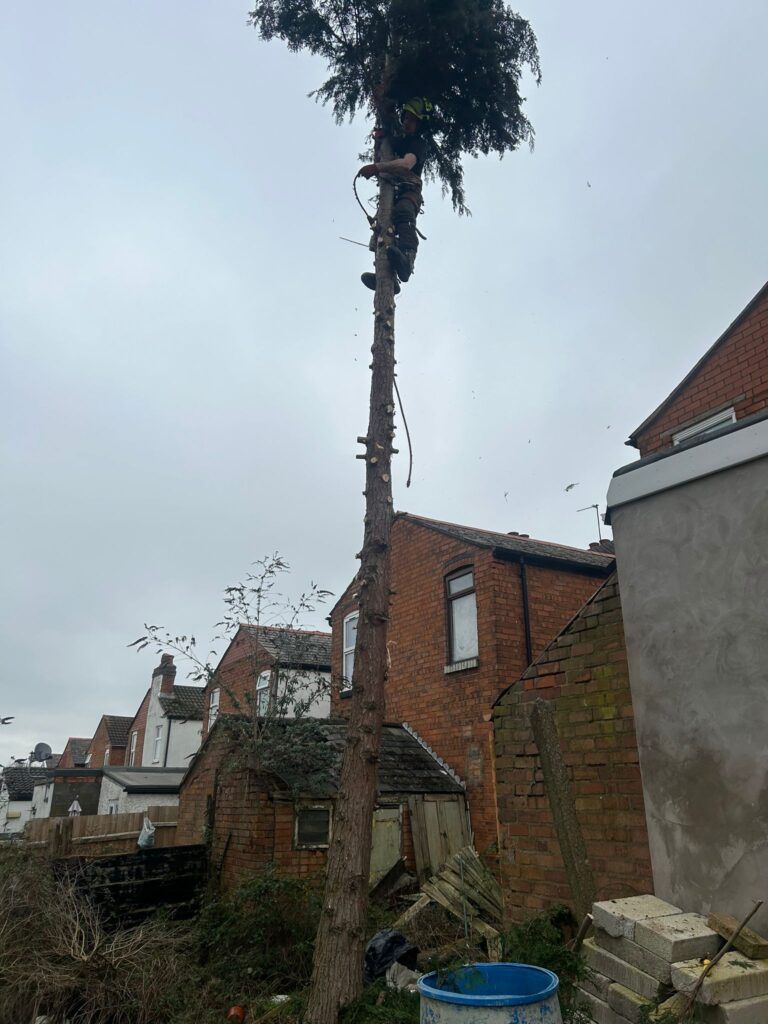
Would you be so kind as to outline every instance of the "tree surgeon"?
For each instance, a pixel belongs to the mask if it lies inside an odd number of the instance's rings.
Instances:
[[[397,180],[393,210],[394,244],[390,245],[387,253],[390,265],[395,275],[396,292],[399,291],[398,281],[407,282],[412,274],[418,246],[416,219],[422,207],[422,174],[427,152],[427,145],[422,133],[433,107],[429,99],[414,96],[403,105],[401,117],[403,135],[392,138],[390,142],[396,157],[389,161],[367,164],[359,170],[358,175],[367,179],[384,173]],[[368,272],[361,275],[362,282],[373,291],[376,287],[376,277],[374,273]]]

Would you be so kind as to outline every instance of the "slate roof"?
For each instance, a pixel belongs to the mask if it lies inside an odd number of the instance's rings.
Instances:
[[[204,687],[187,685],[174,685],[172,694],[160,693],[159,698],[167,718],[186,720],[203,720],[205,711]]]
[[[378,785],[379,794],[424,793],[464,793],[464,787],[402,724],[386,723],[383,728],[379,762]],[[279,778],[302,795],[314,797],[332,797],[337,792],[342,757],[346,739],[347,725],[346,720],[312,719],[312,723],[320,730],[331,751],[330,765],[326,763],[319,771],[280,771]],[[287,729],[297,728],[303,720],[288,719],[278,723]],[[212,735],[221,728],[221,721],[228,716],[221,715],[206,740],[205,746]]]
[[[243,625],[242,627],[257,641],[266,652],[284,667],[309,668],[321,671],[330,671],[331,663],[331,633],[274,627]]]
[[[118,784],[128,793],[177,793],[186,770],[185,768],[116,768],[104,768],[104,775]]]
[[[116,747],[126,747],[128,740],[128,735],[130,727],[134,719],[133,717],[105,715],[103,716],[106,726],[107,735],[111,746]]]
[[[586,569],[601,571],[606,576],[614,561],[613,556],[597,552],[539,540],[519,535],[479,529],[426,518],[403,512],[397,512],[396,518],[406,520],[417,525],[454,538],[474,546],[526,557],[536,561],[548,561],[572,565],[575,570]]]
[[[9,799],[13,801],[32,801],[34,786],[37,782],[46,781],[50,776],[47,768],[20,766],[12,766],[3,768],[2,778],[8,791]]]
[[[82,738],[70,737],[65,746],[65,753],[68,749],[74,767],[84,766],[85,764],[87,753],[91,740],[90,738]]]
[[[730,336],[739,325],[768,294],[768,282],[766,282],[724,331],[710,347],[680,382],[641,424],[633,430],[625,444],[635,447],[639,447],[638,436],[648,428],[666,408],[686,387],[708,361],[715,352]]]

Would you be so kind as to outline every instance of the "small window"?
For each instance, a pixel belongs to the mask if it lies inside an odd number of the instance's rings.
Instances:
[[[310,806],[296,809],[296,830],[295,834],[296,846],[300,848],[320,848],[329,846],[330,836],[330,826],[331,812],[328,806]]]
[[[723,426],[736,421],[735,410],[730,407],[692,425],[674,434],[672,439],[675,446],[700,435],[709,433]]]
[[[91,763],[91,758],[92,756],[90,751],[88,751],[88,752],[85,759],[85,767],[89,767]]]
[[[49,800],[50,794],[52,787],[52,783],[47,783],[44,788],[43,801],[47,803]]]
[[[262,716],[267,714],[269,707],[270,696],[271,670],[265,670],[260,673],[257,679],[256,686],[256,714]]]
[[[211,690],[209,698],[208,721],[208,729],[211,729],[217,717],[219,709],[220,692],[220,688],[216,688]]]
[[[354,668],[354,661],[359,614],[357,611],[345,617],[343,624],[343,667],[342,690],[351,690]]]
[[[119,801],[117,800],[111,800],[108,805],[108,815],[115,815],[118,813]]]
[[[153,763],[158,763],[160,760],[160,751],[162,740],[163,726],[159,725],[155,727],[155,731],[153,755]]]
[[[463,569],[446,577],[446,596],[448,604],[448,641],[449,660],[451,665],[478,657],[477,614],[473,569]]]
[[[129,767],[134,766],[135,762],[136,751],[137,741],[137,732],[135,731],[131,733],[130,747],[129,754]]]
[[[105,750],[103,763],[104,767],[109,765],[110,752],[110,748],[108,746]]]

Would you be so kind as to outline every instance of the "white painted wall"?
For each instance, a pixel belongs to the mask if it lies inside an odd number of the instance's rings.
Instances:
[[[120,785],[113,780],[105,776],[103,779],[98,810],[98,814],[109,814],[110,802],[117,801],[117,813],[144,812],[150,806],[178,806],[178,794],[127,794]]]
[[[17,834],[22,831],[26,822],[31,816],[32,801],[9,801],[7,791],[4,790],[0,798],[0,832]]]
[[[202,720],[185,721],[174,719],[168,719],[165,715],[159,697],[162,675],[158,674],[152,678],[143,750],[138,752],[134,767],[187,767],[193,754],[198,750],[201,742]],[[156,760],[154,756],[156,730],[159,726],[163,730]]]
[[[38,784],[34,786],[31,814],[32,818],[45,818],[50,816],[50,810],[53,792],[53,782]]]

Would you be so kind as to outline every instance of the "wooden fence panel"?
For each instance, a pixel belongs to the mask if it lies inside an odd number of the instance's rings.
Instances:
[[[119,814],[37,819],[27,823],[23,838],[28,844],[41,848],[46,847],[51,856],[60,857],[76,856],[89,858],[136,852],[138,848],[137,841],[144,822],[144,812],[129,812]],[[176,846],[176,830],[177,806],[158,806],[149,807],[146,813],[155,828],[155,847]]]

